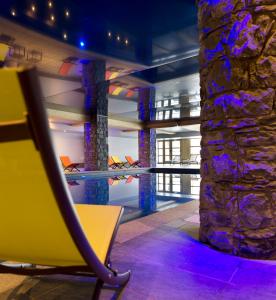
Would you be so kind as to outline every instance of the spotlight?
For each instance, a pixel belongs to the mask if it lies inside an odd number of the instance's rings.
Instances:
[[[68,19],[70,17],[70,13],[68,9],[66,9],[65,11],[65,15]]]
[[[34,12],[36,11],[36,6],[34,5],[31,6],[31,11]]]
[[[49,8],[52,8],[53,6],[53,5],[52,1],[49,1],[48,4]]]
[[[125,39],[125,44],[128,45],[129,43],[128,39]]]
[[[68,37],[67,33],[63,33],[63,39],[66,40],[68,39]]]
[[[15,9],[11,9],[11,14],[14,18],[16,16],[16,12]]]
[[[112,34],[110,30],[108,33],[108,37],[111,38],[112,36]]]
[[[120,41],[120,36],[118,34],[116,39],[118,40],[116,41]]]
[[[55,20],[55,16],[53,14],[50,16],[50,19],[53,23]]]
[[[79,43],[80,47],[83,48],[85,47],[85,43],[82,39]]]

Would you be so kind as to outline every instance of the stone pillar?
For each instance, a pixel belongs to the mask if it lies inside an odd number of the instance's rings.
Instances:
[[[86,204],[90,204],[107,205],[109,201],[109,188],[108,179],[104,178],[101,178],[96,180],[85,180],[84,183],[85,187],[84,194],[85,192],[84,199],[85,199],[84,203]]]
[[[156,211],[157,207],[156,202],[156,174],[146,174],[139,177],[139,208],[144,212],[142,213],[146,215]]]
[[[85,170],[89,171],[102,170],[100,171],[108,170],[108,93],[108,87],[109,83],[105,80],[105,61],[91,61],[91,62],[83,64],[83,87],[85,91],[85,110],[89,113],[91,120],[84,124],[84,158]]]
[[[142,167],[156,167],[156,129],[145,129],[139,131],[138,139],[139,147],[139,159]],[[142,121],[149,121],[155,119],[155,87],[149,87],[147,88],[143,88],[139,90],[139,107],[138,105],[139,113],[139,119]]]
[[[236,255],[258,258],[270,258],[276,255],[276,105],[275,98],[276,76],[276,24],[275,17],[276,11],[275,0],[223,0],[219,1],[199,0],[198,5],[199,11],[201,103],[202,110],[201,115],[202,150],[200,210],[200,240],[220,249]]]

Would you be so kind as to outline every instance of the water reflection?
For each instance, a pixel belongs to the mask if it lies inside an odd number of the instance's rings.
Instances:
[[[200,97],[198,93],[195,94],[186,94],[174,96],[169,95],[160,99],[156,99],[156,119],[158,120],[179,119],[177,118],[189,117],[200,116]]]
[[[138,175],[115,176],[108,178],[94,178],[87,176],[78,178],[75,180],[68,180],[68,185],[75,203],[83,204],[114,205],[119,205],[124,206],[123,222],[134,219],[163,210],[167,209],[198,198],[199,192],[199,184],[200,180],[199,175],[171,174],[142,174]]]

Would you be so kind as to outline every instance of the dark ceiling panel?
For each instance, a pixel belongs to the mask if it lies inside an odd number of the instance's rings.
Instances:
[[[192,48],[196,48],[197,44],[193,38],[197,36],[188,32],[197,22],[195,1],[189,0],[173,0],[167,1],[153,0],[149,1],[143,0],[136,1],[122,0],[118,1],[104,0],[85,1],[53,0],[50,8],[48,0],[6,0],[0,2],[0,14],[19,23],[57,39],[63,39],[66,32],[67,43],[79,46],[81,41],[83,46],[92,51],[126,60],[148,65],[157,65],[160,59],[165,63],[175,52],[184,54]],[[36,6],[32,12],[32,5]],[[10,14],[14,9],[14,15]],[[65,15],[68,9],[69,15]]]

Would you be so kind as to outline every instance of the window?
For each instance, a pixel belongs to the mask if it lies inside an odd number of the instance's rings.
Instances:
[[[162,107],[162,101],[158,101],[157,100],[156,105],[157,108]]]
[[[157,179],[157,191],[160,192],[173,193],[177,194],[190,195],[199,195],[200,191],[200,179],[201,179],[199,174],[192,175],[180,174],[167,174],[159,173]]]
[[[200,149],[201,151],[200,143],[201,139],[199,138],[193,138],[191,139],[190,140],[190,154],[193,155],[197,155],[198,162],[200,159]]]
[[[179,160],[180,158],[180,140],[158,140],[157,143],[157,160],[158,164],[162,164],[171,163],[172,161]]]
[[[179,98],[175,98],[171,99],[171,106],[178,105],[179,103]]]
[[[191,109],[190,112],[190,116],[200,116],[200,107],[195,107]]]
[[[172,112],[172,118],[180,118],[180,110],[178,109],[179,110],[173,109]]]
[[[158,174],[158,180],[157,187],[159,192],[178,193],[182,192],[181,191],[181,175],[179,174]]]
[[[194,174],[196,175],[191,175],[191,194],[194,195],[199,195],[200,189],[200,175],[198,174]]]
[[[156,101],[156,103],[155,107],[157,108],[156,111],[156,119],[159,120],[169,119],[176,118],[180,118],[180,108],[174,106],[179,105],[179,98],[175,97],[177,98],[168,98],[161,100]]]
[[[179,174],[172,174],[172,189],[171,191],[175,193],[180,193],[181,191],[181,175]]]
[[[170,110],[168,110],[164,111],[165,115],[164,113],[164,119],[170,119]]]

